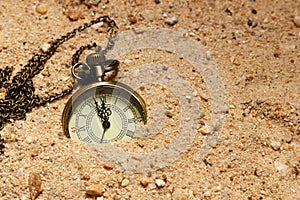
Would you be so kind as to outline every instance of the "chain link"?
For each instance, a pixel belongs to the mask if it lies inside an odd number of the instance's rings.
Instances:
[[[59,46],[79,33],[95,24],[102,22],[108,25],[108,42],[106,47],[104,50],[104,55],[108,51],[113,48],[117,34],[117,30],[118,28],[114,20],[107,16],[102,16],[77,28],[63,36],[53,41],[49,42],[50,46],[49,50],[45,52],[33,55],[33,56],[23,68],[11,79],[13,68],[8,66],[4,69],[0,69],[0,88],[4,88],[6,91],[4,99],[0,99],[0,130],[2,130],[5,123],[9,122],[11,120],[25,119],[26,113],[32,110],[32,108],[52,102],[63,97],[71,92],[73,88],[68,88],[59,93],[45,97],[41,97],[35,94],[35,90],[32,79],[44,69],[46,63],[55,53]],[[95,43],[80,47],[72,56],[72,66],[78,62],[79,58],[83,51],[97,46],[96,43]],[[0,138],[0,152],[3,152],[3,139]]]

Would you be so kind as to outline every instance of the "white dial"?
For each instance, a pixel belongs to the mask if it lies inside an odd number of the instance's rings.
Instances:
[[[63,119],[66,123],[65,132],[70,138],[88,143],[106,143],[114,141],[130,139],[135,137],[135,130],[138,122],[142,122],[146,123],[146,116],[144,103],[137,94],[130,90],[124,85],[112,85],[101,82],[101,85],[92,87],[83,91],[72,100],[72,103],[67,102],[73,106],[68,106],[67,110],[65,110],[65,120]]]

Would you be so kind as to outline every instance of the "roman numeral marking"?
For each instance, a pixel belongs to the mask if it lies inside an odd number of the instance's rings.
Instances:
[[[95,105],[90,101],[86,101],[88,102],[86,104],[91,108],[95,108],[97,106]]]
[[[127,129],[126,135],[132,138],[134,138],[135,134],[135,132],[128,130]]]
[[[83,127],[77,128],[77,132],[86,131],[86,127],[85,126],[81,126]]]
[[[82,114],[80,112],[79,117],[83,117],[86,118],[88,116],[84,114]]]
[[[134,118],[130,118],[129,120],[128,118],[128,123],[136,123],[136,119]]]
[[[81,140],[82,141],[87,143],[91,143],[92,141],[90,137],[88,136]]]
[[[116,96],[114,103],[115,104],[116,104],[118,100],[118,96]]]
[[[127,107],[123,108],[123,112],[127,112],[125,111],[129,110],[130,107],[129,106],[125,106]]]

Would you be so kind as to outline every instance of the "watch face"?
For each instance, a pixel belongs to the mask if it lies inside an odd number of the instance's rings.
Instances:
[[[138,123],[146,123],[146,113],[145,104],[141,97],[130,88],[124,84],[109,82],[100,82],[81,89],[74,94],[67,104],[63,116],[64,130],[66,135],[70,138],[88,143],[95,143],[93,144],[105,143],[122,140],[130,139],[135,137],[135,131]]]

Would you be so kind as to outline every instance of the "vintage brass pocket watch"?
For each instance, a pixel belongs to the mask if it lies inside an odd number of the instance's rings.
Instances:
[[[78,63],[72,67],[72,73],[77,79],[79,87],[68,101],[63,112],[62,120],[64,132],[67,137],[87,143],[95,144],[112,142],[114,141],[130,139],[135,137],[136,126],[140,123],[146,124],[147,120],[147,115],[145,103],[141,96],[128,86],[121,83],[109,80],[103,80],[107,72],[117,70],[120,61],[115,60],[107,60],[100,46],[98,49],[93,53],[89,54],[86,58],[85,63]],[[75,70],[80,67],[83,69],[76,74]]]

